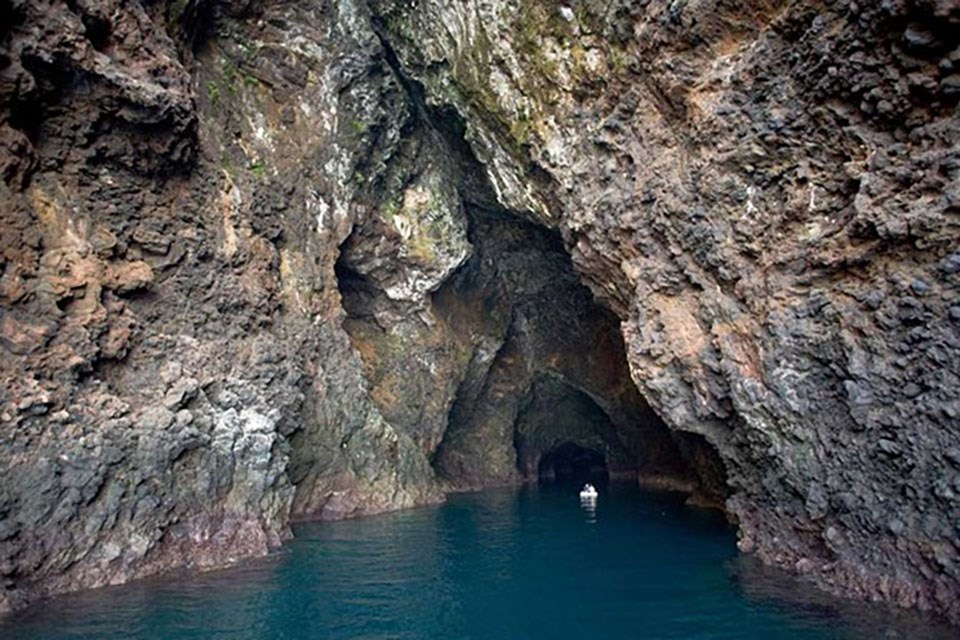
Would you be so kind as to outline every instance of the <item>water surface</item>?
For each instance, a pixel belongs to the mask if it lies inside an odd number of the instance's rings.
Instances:
[[[138,583],[66,596],[45,602],[0,623],[0,639],[214,639],[479,638],[556,639],[560,638],[807,639],[950,638],[951,631],[915,614],[831,598],[783,575],[737,556],[734,531],[718,513],[683,506],[681,498],[614,486],[602,492],[595,509],[584,508],[570,489],[552,488],[492,491],[452,496],[445,505],[335,523],[300,524],[295,537],[279,554],[222,571]]]

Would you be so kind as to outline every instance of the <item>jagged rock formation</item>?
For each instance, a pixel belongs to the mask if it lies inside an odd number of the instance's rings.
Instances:
[[[428,463],[409,436],[392,428],[371,401],[359,358],[343,328],[335,274],[337,247],[366,208],[382,169],[398,151],[410,101],[387,67],[362,9],[308,4],[278,7],[265,20],[247,15],[247,9],[199,3],[145,4],[117,2],[2,3],[4,184],[0,192],[3,235],[2,402],[0,509],[0,608],[45,593],[126,580],[177,566],[214,566],[279,545],[294,507],[332,517],[401,507],[439,498]]]
[[[177,566],[214,566],[279,545],[291,517],[344,517],[438,500],[444,491],[536,478],[572,447],[599,455],[612,473],[694,489],[706,501],[723,501],[740,524],[741,547],[837,592],[934,609],[960,620],[958,378],[960,155],[956,106],[960,96],[960,8],[950,0],[873,4],[710,0],[668,3],[510,0],[461,2],[149,2],[1,0],[0,5],[0,373],[0,610],[52,592],[127,580]]]
[[[379,23],[407,72],[423,84],[430,103],[461,113],[471,143],[504,205],[559,230],[586,285],[623,320],[631,375],[645,397],[672,428],[703,435],[722,455],[734,494],[727,504],[740,520],[741,547],[775,564],[795,569],[834,591],[958,613],[958,406],[954,392],[958,374],[958,117],[958,6],[956,2],[832,3],[783,2],[549,3],[510,0],[498,2],[375,4]]]

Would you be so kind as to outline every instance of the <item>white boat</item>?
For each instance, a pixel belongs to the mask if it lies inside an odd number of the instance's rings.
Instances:
[[[598,497],[598,493],[596,489],[590,484],[586,484],[580,492],[579,496],[581,500],[594,500]]]

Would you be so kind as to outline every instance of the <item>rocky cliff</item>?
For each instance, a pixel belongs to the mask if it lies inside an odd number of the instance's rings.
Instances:
[[[536,0],[216,2],[4,1],[0,1],[0,373],[0,610],[49,593],[123,581],[179,566],[213,567],[280,545],[292,517],[347,517],[438,500],[444,492],[549,476],[568,447],[598,455],[612,474],[686,489],[725,507],[740,524],[740,547],[837,593],[932,609],[960,621],[960,331],[960,118],[960,4],[948,0],[874,3],[793,1],[541,2]]]

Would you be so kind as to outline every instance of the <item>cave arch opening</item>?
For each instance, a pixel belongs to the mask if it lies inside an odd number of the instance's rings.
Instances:
[[[456,183],[456,191],[430,190],[432,232],[404,236],[393,219],[409,192],[416,195],[439,165],[412,157],[412,165],[393,168],[402,190],[399,198],[373,208],[341,244],[334,272],[345,316],[342,325],[360,358],[375,409],[395,433],[413,443],[426,462],[416,473],[432,473],[444,487],[461,490],[523,483],[606,484],[612,480],[692,493],[723,484],[710,467],[710,483],[702,481],[700,463],[714,461],[700,444],[672,431],[647,401],[631,377],[619,314],[598,297],[575,267],[563,235],[531,215],[504,209],[464,136],[465,127],[455,113],[422,105],[416,116],[431,121],[429,128],[416,121],[411,135],[421,141],[420,149],[442,158],[443,177]],[[445,249],[468,244],[471,251],[461,263],[457,253]],[[431,281],[431,288],[406,286]]]
[[[568,441],[550,450],[541,457],[538,466],[538,482],[543,483],[554,483],[568,485],[581,486],[586,483],[605,485],[609,480],[609,474],[606,456],[595,449],[584,447]]]

